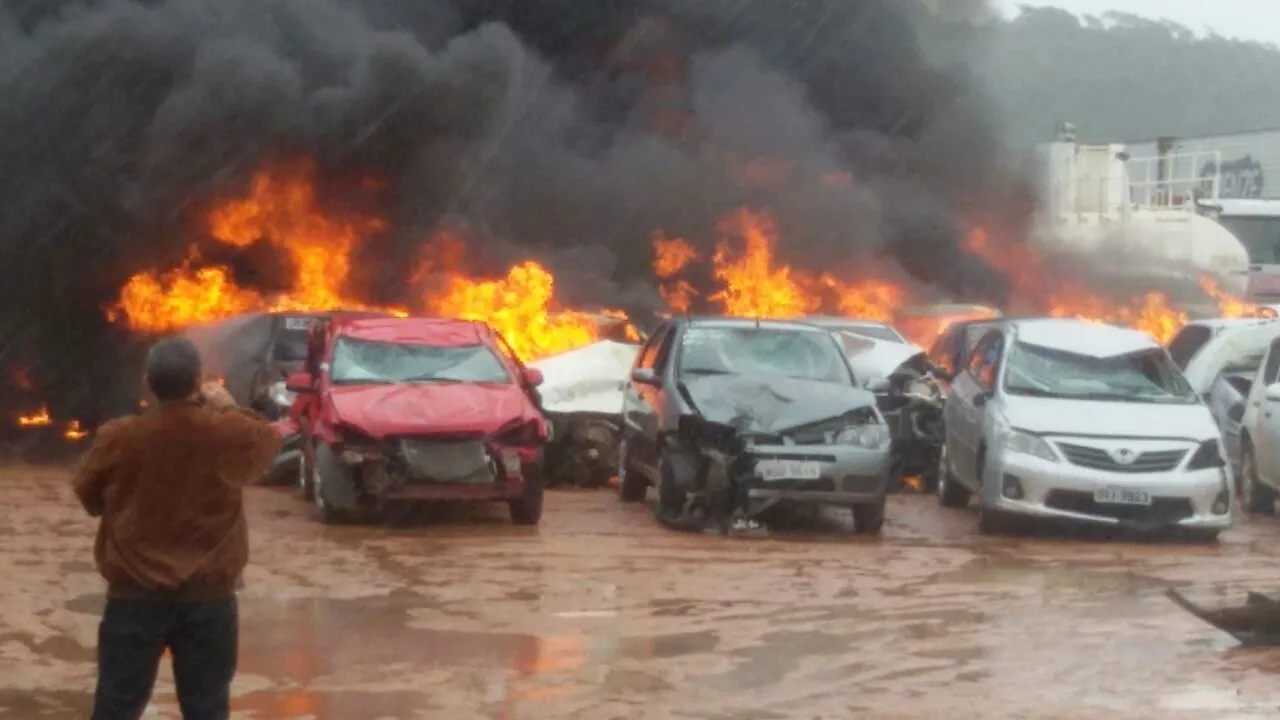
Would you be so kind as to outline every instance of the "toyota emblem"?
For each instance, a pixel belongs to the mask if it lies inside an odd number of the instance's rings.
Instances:
[[[1132,465],[1136,461],[1137,455],[1131,450],[1126,448],[1116,450],[1111,453],[1112,457],[1119,465],[1126,466]]]

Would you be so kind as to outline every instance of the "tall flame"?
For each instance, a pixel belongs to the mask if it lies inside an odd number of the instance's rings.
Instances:
[[[194,245],[182,267],[165,272],[145,272],[134,275],[124,286],[118,303],[107,312],[110,319],[124,321],[133,329],[146,332],[167,332],[202,322],[224,319],[250,311],[372,309],[342,292],[349,273],[352,253],[363,239],[384,227],[384,221],[352,212],[336,216],[323,211],[315,195],[315,166],[303,161],[264,168],[256,173],[246,194],[215,207],[207,217],[209,235],[217,242],[235,248],[246,248],[258,242],[267,242],[282,252],[293,268],[292,282],[284,293],[268,298],[237,285],[229,268],[218,266],[201,266],[200,254]]]

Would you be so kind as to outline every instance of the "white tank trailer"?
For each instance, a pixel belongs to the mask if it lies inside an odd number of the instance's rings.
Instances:
[[[1098,255],[1107,259],[1109,271],[1136,281],[1152,278],[1152,289],[1164,289],[1156,278],[1183,278],[1185,286],[1195,288],[1195,279],[1204,274],[1212,276],[1223,290],[1242,297],[1249,291],[1250,254],[1245,244],[1219,220],[1221,178],[1219,174],[1201,175],[1204,161],[1213,159],[1172,154],[1133,158],[1123,143],[1083,144],[1076,142],[1072,126],[1064,124],[1055,141],[1038,146],[1037,158],[1041,175],[1041,209],[1032,241],[1043,247]]]

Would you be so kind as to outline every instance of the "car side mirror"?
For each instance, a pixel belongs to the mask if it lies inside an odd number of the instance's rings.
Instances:
[[[286,389],[290,392],[301,394],[307,394],[315,392],[313,375],[308,372],[302,371],[290,374],[286,380]]]
[[[980,409],[985,407],[991,395],[991,391],[985,391],[976,395],[973,400],[973,406]]]
[[[878,378],[867,381],[864,385],[865,389],[874,394],[883,394],[888,392],[891,388],[891,384],[889,380],[885,378]]]
[[[1234,423],[1238,423],[1242,422],[1245,410],[1245,404],[1242,402],[1236,402],[1227,410],[1227,419]]]
[[[655,386],[659,383],[655,373],[652,369],[644,368],[636,368],[631,373],[631,379],[633,383],[644,385]]]
[[[1273,383],[1266,388],[1265,395],[1267,400],[1273,402],[1280,402],[1280,383]]]
[[[527,367],[522,369],[522,380],[526,386],[532,388],[540,386],[545,380],[544,376],[541,370],[536,368],[529,368]]]

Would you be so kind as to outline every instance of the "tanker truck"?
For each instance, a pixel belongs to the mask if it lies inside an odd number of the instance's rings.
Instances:
[[[1063,123],[1055,141],[1037,147],[1041,205],[1031,242],[1047,250],[1084,253],[1104,259],[1108,273],[1140,283],[1146,278],[1157,278],[1161,286],[1150,289],[1166,291],[1171,277],[1184,278],[1186,305],[1213,305],[1195,297],[1200,276],[1211,276],[1222,290],[1241,298],[1249,290],[1250,250],[1210,211],[1224,202],[1218,195],[1221,179],[1191,172],[1184,178],[1175,173],[1179,168],[1201,168],[1201,158],[1182,158],[1175,155],[1133,158],[1121,143],[1085,144],[1076,142],[1072,126]]]

